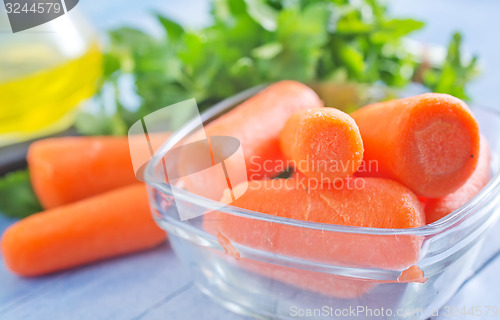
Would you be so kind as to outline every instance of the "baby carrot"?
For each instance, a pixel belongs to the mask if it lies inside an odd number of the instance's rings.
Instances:
[[[320,189],[307,191],[302,183],[294,179],[278,179],[254,181],[249,182],[246,192],[230,204],[234,206],[282,217],[320,223],[379,228],[409,228],[421,226],[425,223],[424,213],[418,198],[408,189],[394,181],[378,178],[349,178],[339,184],[318,186]],[[406,267],[415,263],[418,259],[420,242],[412,237],[397,236],[379,236],[308,230],[235,216],[219,212],[212,212],[204,217],[205,225],[211,232],[218,231],[234,242],[265,250],[311,259],[332,261],[372,267],[389,268]],[[226,192],[221,202],[230,203],[230,194]],[[238,185],[236,189],[244,186]]]
[[[27,159],[30,172],[31,182],[35,192],[43,207],[47,209],[52,208],[86,198],[112,189],[117,188],[137,182],[131,161],[127,137],[63,137],[40,140],[35,142],[29,147]]]
[[[355,173],[363,160],[363,144],[358,127],[352,118],[347,114],[339,110],[331,108],[318,108],[298,112],[291,116],[281,132],[280,141],[283,154],[292,161],[296,168],[309,178],[332,181],[338,178],[345,178]]]
[[[428,224],[437,221],[463,205],[477,195],[490,179],[490,160],[491,156],[488,143],[485,137],[481,135],[478,163],[474,172],[465,183],[456,191],[441,198],[433,199],[426,199],[425,203],[426,223]]]
[[[228,160],[225,165],[235,171],[234,176],[246,177],[250,180],[255,180],[273,177],[281,172],[284,168],[284,157],[279,146],[280,133],[288,118],[295,112],[306,109],[323,107],[323,103],[312,89],[298,82],[292,81],[281,81],[270,86],[246,101],[231,111],[205,126],[206,137],[227,136],[238,139],[242,149],[246,166],[246,173],[240,174],[235,173],[242,167]],[[216,179],[210,171],[190,176],[183,180],[187,189],[197,194],[206,196],[216,200],[220,199],[222,193],[228,186],[225,179]],[[214,159],[224,158],[225,147],[212,149]],[[233,185],[243,182],[234,180]],[[180,173],[184,171],[181,163]],[[201,132],[196,136],[200,136]]]
[[[444,196],[458,189],[470,176],[476,167],[479,150],[479,127],[472,113],[464,102],[447,94],[428,93],[412,97],[373,104],[360,109],[351,114],[359,127],[365,148],[364,158],[365,162],[358,172],[363,175],[391,178],[403,184],[420,196],[435,198]],[[377,166],[365,165],[372,160],[377,162]]]
[[[73,267],[107,258],[153,247],[165,240],[166,234],[155,223],[150,213],[146,189],[142,183],[132,185],[67,205],[45,211],[28,217],[14,224],[5,231],[1,243],[1,249],[5,263],[12,272],[22,276],[37,276]]]
[[[307,191],[302,184],[294,179],[279,179],[255,181],[249,182],[246,192],[230,205],[282,217],[321,223],[382,228],[409,228],[424,225],[424,213],[417,198],[411,191],[394,181],[377,178],[350,178],[345,180],[344,185],[322,185],[320,189]],[[374,235],[336,232],[319,229],[315,230],[251,219],[220,212],[212,212],[204,216],[204,229],[213,234],[221,234],[233,244],[238,244],[266,251],[275,254],[281,254],[311,261],[361,267],[370,267],[394,269],[406,268],[417,263],[420,251],[421,238],[407,235]],[[298,271],[284,266],[272,265],[248,259],[240,259],[241,264],[249,270],[309,290],[345,298],[360,296],[375,284],[336,276],[327,276],[304,270]],[[230,192],[226,192],[224,197],[228,198]],[[242,188],[241,184],[234,189]]]

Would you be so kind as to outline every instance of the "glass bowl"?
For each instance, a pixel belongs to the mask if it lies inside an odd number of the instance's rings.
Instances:
[[[498,195],[500,179],[498,161],[500,150],[500,138],[496,131],[500,124],[500,113],[485,108],[473,107],[473,111],[490,145],[492,153],[492,178],[489,184],[474,198],[453,213],[429,225],[408,229],[381,229],[321,224],[278,217],[230,206],[222,206],[218,202],[201,197],[167,183],[162,170],[164,156],[181,141],[188,138],[198,127],[196,123],[189,123],[173,134],[148,163],[145,174],[153,215],[156,221],[168,234],[172,247],[178,256],[191,271],[194,281],[203,292],[227,308],[238,313],[266,319],[286,319],[300,317],[311,319],[339,318],[346,319],[427,319],[448,301],[470,274],[486,234],[498,217]],[[251,242],[263,245],[248,246],[211,230],[209,216],[201,214],[215,210],[218,218],[237,219],[251,227],[238,230],[243,234],[258,227],[266,239]],[[211,122],[263,88],[258,86],[223,101],[202,114],[203,123]],[[351,86],[350,93],[357,105],[394,96],[394,92],[380,87]],[[177,206],[182,206],[201,216],[183,222],[179,217]],[[418,245],[416,263],[404,264],[412,253],[401,249],[405,244]],[[279,251],[274,244],[273,250],[266,250],[266,241],[286,243]],[[396,93],[400,96],[415,94],[416,89]],[[352,104],[343,97],[341,107],[351,108]],[[335,105],[330,96],[326,104]]]

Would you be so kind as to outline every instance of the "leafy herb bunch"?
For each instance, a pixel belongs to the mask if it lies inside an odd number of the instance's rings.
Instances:
[[[110,44],[104,59],[103,91],[96,97],[101,110],[96,114],[84,113],[77,118],[77,127],[83,134],[125,134],[132,123],[159,108],[194,97],[202,109],[215,102],[258,84],[286,79],[308,82],[315,81],[329,81],[371,83],[381,82],[393,87],[402,87],[414,80],[420,81],[432,91],[449,93],[466,100],[465,85],[476,73],[476,58],[464,62],[460,52],[461,35],[455,34],[451,40],[446,59],[438,66],[428,66],[424,59],[408,49],[404,42],[406,36],[423,27],[424,23],[416,20],[391,17],[385,5],[378,0],[212,0],[211,21],[209,26],[195,30],[187,29],[167,17],[154,15],[164,31],[163,37],[155,37],[138,29],[123,27],[109,32]],[[120,96],[120,81],[125,75],[132,76],[135,95],[139,100],[138,108],[128,108]],[[112,99],[102,93],[112,91]]]

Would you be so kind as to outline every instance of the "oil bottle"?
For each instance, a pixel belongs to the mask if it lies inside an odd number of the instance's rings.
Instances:
[[[98,46],[96,33],[88,22],[79,11],[75,9],[51,21],[36,27],[19,32],[13,33],[10,28],[6,13],[0,11],[0,146],[6,145],[47,135],[66,129],[72,124],[76,111],[90,97],[95,93],[98,80],[101,74],[102,56]]]

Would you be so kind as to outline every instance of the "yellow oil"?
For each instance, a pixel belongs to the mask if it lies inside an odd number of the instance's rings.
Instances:
[[[65,59],[57,52],[48,47],[31,43],[23,45],[18,44],[6,50],[0,50],[0,146],[64,130],[72,124],[77,107],[85,100],[95,93],[97,81],[101,74],[101,62],[102,56],[97,43],[90,45],[84,54],[74,59]]]

